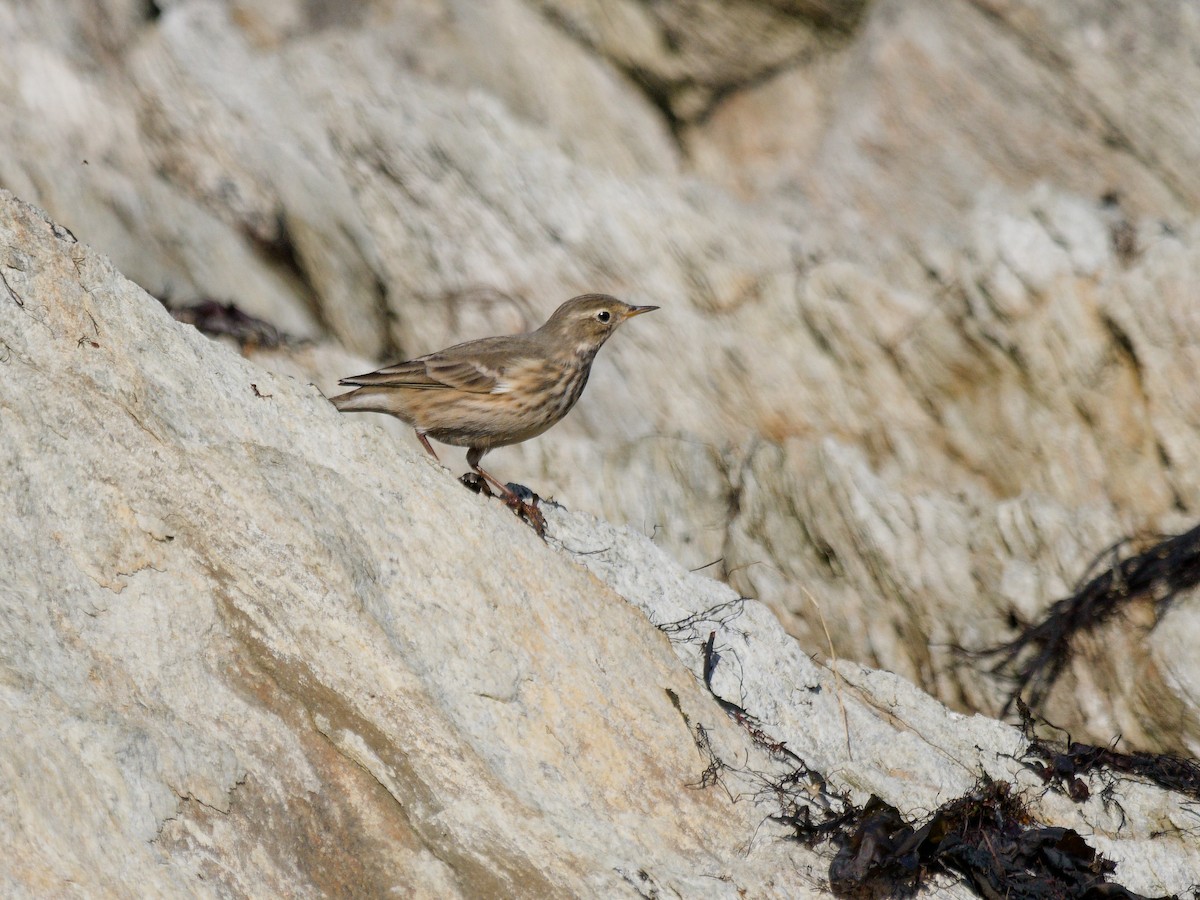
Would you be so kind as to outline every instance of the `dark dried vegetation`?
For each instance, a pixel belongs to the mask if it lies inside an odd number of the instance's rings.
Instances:
[[[973,652],[976,657],[994,660],[989,672],[1011,679],[1013,686],[1001,714],[1009,713],[1017,699],[1023,696],[1032,707],[1038,708],[1071,658],[1076,637],[1107,622],[1134,601],[1149,600],[1160,617],[1178,595],[1200,583],[1200,525],[1182,534],[1158,538],[1148,548],[1122,559],[1120,554],[1133,546],[1133,539],[1125,538],[1101,554],[1085,574],[1084,579],[1106,557],[1114,560],[1111,566],[1078,586],[1072,594],[1053,603],[1041,621],[1023,626],[1016,638],[997,646]]]
[[[272,348],[300,343],[268,322],[243,311],[232,302],[223,303],[211,298],[204,298],[189,304],[174,304],[167,298],[158,298],[176,320],[192,325],[209,337],[227,337],[235,341],[244,352],[260,348]]]
[[[1091,775],[1097,776],[1104,784],[1101,796],[1106,805],[1116,802],[1112,799],[1116,775],[1141,779],[1162,788],[1200,801],[1200,764],[1196,760],[1165,754],[1119,752],[1112,746],[1105,747],[1072,741],[1068,734],[1065,743],[1044,739],[1037,734],[1034,716],[1024,702],[1018,698],[1017,705],[1023,731],[1029,742],[1022,763],[1039,775],[1048,786],[1078,802],[1084,802],[1091,796],[1091,790],[1084,778]]]
[[[1108,880],[1116,865],[1095,851],[1079,833],[1069,828],[1045,826],[1033,821],[1027,809],[1008,784],[984,779],[970,792],[937,808],[923,823],[907,824],[893,807],[873,796],[844,831],[833,839],[840,849],[830,867],[830,885],[837,895],[859,898],[885,898],[913,896],[928,877],[944,873],[969,885],[979,896],[996,900],[1047,900],[1065,898],[1088,900],[1144,900],[1142,896]]]
[[[1076,830],[1038,823],[1010,784],[982,777],[971,791],[942,805],[922,820],[907,823],[899,810],[873,795],[861,808],[846,793],[831,789],[823,777],[785,744],[768,735],[762,722],[740,705],[719,695],[711,683],[721,659],[716,631],[738,617],[743,600],[658,626],[674,640],[699,643],[703,657],[702,681],[722,710],[747,731],[754,743],[784,765],[783,774],[757,772],[722,759],[711,745],[707,728],[684,717],[707,764],[693,788],[725,787],[722,776],[734,772],[758,787],[754,799],[772,801],[779,811],[770,818],[786,827],[795,841],[810,847],[829,844],[837,849],[828,871],[829,887],[838,896],[875,900],[914,896],[931,878],[947,878],[963,883],[988,900],[1146,900],[1109,879],[1116,865],[1102,856]],[[1129,755],[1070,742],[1063,748],[1036,737],[1030,717],[1026,732],[1030,742],[1024,761],[1051,785],[1080,801],[1088,796],[1083,774],[1110,772],[1148,777],[1147,755]],[[1157,784],[1195,796],[1197,769],[1192,761],[1174,760],[1162,766],[1164,778],[1150,778]],[[681,714],[678,698],[668,691]]]

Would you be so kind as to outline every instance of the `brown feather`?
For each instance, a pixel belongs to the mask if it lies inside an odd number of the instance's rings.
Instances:
[[[531,356],[538,357],[545,352],[531,345],[531,335],[524,334],[498,338],[485,338],[463,343],[432,354],[397,363],[370,373],[341,379],[339,383],[345,385],[418,389],[450,389],[472,393],[492,393],[500,386],[506,372],[514,365],[527,362]]]
[[[370,411],[390,413],[413,426],[424,441],[426,435],[444,443],[471,448],[474,469],[486,450],[525,441],[546,431],[565,416],[582,394],[595,354],[621,322],[656,307],[634,307],[606,295],[591,294],[568,300],[538,330],[528,333],[475,340],[340,381],[357,388],[330,400],[343,411]]]

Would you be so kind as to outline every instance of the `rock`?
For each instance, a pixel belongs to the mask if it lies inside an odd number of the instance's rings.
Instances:
[[[554,554],[500,505],[469,495],[433,462],[400,449],[373,426],[339,416],[313,387],[264,371],[170,318],[160,306],[85,246],[57,238],[49,220],[5,194],[2,213],[5,279],[14,294],[3,300],[4,515],[12,530],[3,551],[7,766],[14,786],[4,818],[7,846],[19,848],[5,881],[23,892],[70,882],[112,889],[137,880],[163,893],[338,893],[403,889],[426,895],[607,894],[642,867],[694,894],[709,874],[711,896],[776,878],[800,891],[771,845],[751,864],[740,853],[758,821],[719,792],[688,789],[703,767],[667,688],[690,710],[708,704],[699,688],[644,617],[561,554]],[[728,741],[737,729],[717,719]]]
[[[357,480],[377,464],[367,447],[397,453],[374,427],[337,417],[314,389],[257,369],[169,318],[159,306],[82,245],[57,238],[48,220],[5,198],[6,279],[17,299],[5,311],[6,407],[22,406],[6,428],[5,513],[21,538],[6,548],[6,616],[15,650],[9,672],[19,685],[7,722],[38,720],[21,745],[57,774],[27,781],[17,804],[27,812],[67,769],[92,773],[55,825],[56,842],[11,876],[18,887],[70,878],[99,886],[129,877],[129,854],[158,873],[148,882],[167,892],[203,891],[195,876],[234,892],[344,891],[402,883],[422,893],[602,892],[641,865],[665,883],[698,886],[656,833],[684,828],[686,845],[710,859],[723,832],[726,849],[712,871],[738,882],[739,848],[756,824],[715,795],[687,790],[700,761],[664,690],[671,687],[689,708],[704,699],[655,631],[566,559],[553,557],[505,511],[462,492],[439,468],[407,454],[401,481]],[[467,520],[487,521],[506,537],[497,555],[449,540]],[[658,661],[659,675],[614,663],[629,651],[619,635],[640,628],[639,651]],[[626,625],[603,622],[578,604],[599,589]],[[563,664],[581,665],[575,688],[545,666],[550,648]],[[342,437],[308,443],[300,435],[315,420]],[[609,807],[609,824],[580,822],[580,808]],[[277,532],[288,522],[320,523],[308,538]],[[557,612],[530,600],[552,582]],[[533,850],[516,846],[519,819],[528,821]],[[683,739],[671,750],[648,732],[663,728]],[[769,848],[771,862],[744,884],[772,878],[779,861]],[[101,486],[84,494],[83,511],[69,512],[81,484]],[[476,610],[459,604],[466,584],[481,598]],[[540,724],[546,715],[576,723],[565,731]],[[545,794],[539,799],[516,786],[527,777]],[[424,626],[445,616],[455,622],[428,635]],[[111,709],[97,694],[103,684],[116,690]],[[291,823],[260,842],[268,821]],[[614,731],[590,729],[599,709]],[[607,859],[597,848],[614,840],[621,850]],[[215,431],[202,422],[202,408],[222,423]],[[637,766],[647,767],[642,785],[627,779]],[[16,755],[10,762],[20,772],[34,759]],[[440,485],[441,493],[421,495],[421,483]]]
[[[541,0],[542,7],[571,34],[633,74],[674,117],[685,122],[704,116],[722,94],[745,86],[813,52],[854,25],[866,4],[858,0],[784,2],[687,0],[678,3],[646,5],[632,2],[600,3],[583,0]]]
[[[811,304],[846,371],[874,365],[867,379],[877,392],[839,396],[842,423],[870,423],[869,405],[885,397],[886,419],[848,441],[830,421],[822,438],[799,438],[755,448],[738,477],[738,509],[724,555],[731,582],[743,593],[768,599],[807,647],[820,647],[826,625],[837,653],[899,672],[967,709],[1000,709],[1006,685],[957,657],[956,649],[997,645],[1011,632],[1010,615],[1031,622],[1053,600],[1066,595],[1106,548],[1154,519],[1169,533],[1191,526],[1171,508],[1188,508],[1196,489],[1177,485],[1182,472],[1159,436],[1179,433],[1195,416],[1190,392],[1169,391],[1170,401],[1153,385],[1180,384],[1183,346],[1195,340],[1190,301],[1169,285],[1184,284],[1193,262],[1193,233],[1157,236],[1150,251],[1128,266],[1107,254],[1099,212],[1039,190],[1017,208],[981,203],[973,244],[944,304],[893,330],[899,341],[855,326],[869,315],[865,308],[833,318],[827,301]],[[1116,660],[1146,660],[1148,628],[1129,623],[1093,638],[1045,714],[1075,734],[1130,735],[1131,744],[1193,754],[1200,738],[1194,704],[1159,674],[1189,664],[1161,656],[1114,680],[1094,673]],[[1156,304],[1155,321],[1173,322],[1172,335],[1146,336],[1129,304],[1134,296]],[[865,305],[875,297],[843,287],[856,273],[844,267],[821,293]],[[1164,288],[1143,288],[1149,271],[1164,272]],[[869,346],[891,345],[892,368]],[[946,480],[949,471],[974,474]]]
[[[0,806],[4,894],[139,892],[191,896],[406,894],[425,896],[823,896],[829,857],[783,840],[777,795],[760,780],[788,772],[786,761],[724,711],[704,687],[706,634],[714,633],[713,691],[753,713],[770,735],[860,801],[873,792],[912,816],[967,788],[982,774],[1013,781],[1040,818],[1096,832],[1122,883],[1148,894],[1184,890],[1200,859],[1186,832],[1159,834],[1165,821],[1189,828],[1181,797],[1131,782],[1119,786],[1123,819],[1098,797],[1081,807],[1050,791],[1014,758],[1025,743],[1017,731],[991,719],[954,714],[898,676],[847,663],[829,670],[812,661],[765,607],[678,565],[642,535],[551,506],[547,544],[498,504],[463,491],[442,468],[363,421],[338,415],[313,386],[261,367],[171,318],[161,305],[40,212],[0,193],[0,415],[0,515],[9,526],[0,547],[0,697],[6,794]],[[731,765],[716,782],[703,775],[715,758]]]
[[[710,118],[687,131],[685,141],[705,174],[753,197],[799,197],[829,221],[842,223],[861,245],[857,253],[903,252],[910,241],[958,246],[962,223],[987,188],[1022,193],[1045,181],[1088,199],[1115,193],[1136,216],[1195,214],[1197,135],[1178,133],[1196,92],[1180,53],[1195,44],[1196,23],[1178,9],[1110,15],[1102,4],[979,3],[948,6],[934,2],[881,2],[863,19],[854,40],[808,56],[717,106]],[[1138,136],[1151,133],[1162,140],[1160,150]],[[1166,118],[1173,124],[1151,125],[1151,120]],[[1161,44],[1145,35],[1162,33]]]
[[[1122,537],[1188,529],[1197,508],[1194,280],[1196,273],[1195,17],[1186,5],[1010,2],[685,2],[666,4],[555,2],[345,4],[256,0],[0,2],[6,147],[0,178],[158,297],[229,302],[311,343],[248,354],[265,368],[331,389],[339,377],[465,339],[534,326],[569,295],[599,289],[664,309],[607,346],[581,404],[552,434],[488,457],[496,474],[648,534],[687,568],[703,568],[768,604],[809,653],[878,665],[910,678],[961,712],[999,713],[1006,686],[952,651],[1001,643],[1067,593],[1099,555]],[[1185,595],[1154,625],[1138,609],[1088,637],[1044,712],[1078,738],[1106,745],[1120,730],[1147,750],[1197,751],[1194,663],[1168,634],[1197,601]],[[406,428],[382,419],[389,435],[412,447]]]

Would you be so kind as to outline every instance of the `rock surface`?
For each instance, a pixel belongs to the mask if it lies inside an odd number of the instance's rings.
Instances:
[[[664,307],[605,347],[580,406],[547,436],[488,457],[495,472],[646,535],[686,569],[697,568],[766,603],[808,654],[875,665],[908,679],[959,712],[998,715],[1008,686],[956,652],[1012,638],[1015,620],[1034,621],[1120,538],[1190,529],[1200,506],[1197,280],[1200,273],[1199,19],[1192,4],[1024,0],[766,0],[593,3],[588,0],[388,0],[350,5],[322,0],[0,0],[0,122],[6,134],[0,183],[105,254],[135,283],[170,302],[229,301],[307,343],[251,350],[239,391],[270,393],[289,376],[330,393],[338,377],[471,337],[535,326],[566,296],[597,289]],[[1193,652],[1200,601],[1192,591],[1163,612],[1142,603],[1084,638],[1041,712],[1080,739],[1138,750],[1200,754],[1200,658]],[[71,548],[99,579],[128,591],[159,564],[128,512],[108,526],[111,572]],[[123,495],[99,463],[42,473],[60,497],[56,514]],[[214,486],[244,496],[248,522],[313,520],[273,506],[291,482],[244,486],[230,460],[209,463]],[[145,417],[157,394],[102,367],[87,377]],[[180,409],[170,419],[189,442],[233,426],[211,409]],[[154,478],[169,485],[188,445],[169,431]],[[5,245],[5,280],[19,296],[31,247]],[[114,348],[81,313],[74,353]],[[63,531],[21,493],[30,533]],[[375,436],[374,425],[412,449],[406,429],[388,420],[347,426]],[[313,424],[298,411],[271,445],[290,453],[295,429]],[[90,454],[122,456],[124,442],[96,436]],[[148,365],[173,385],[187,380],[163,358]],[[78,401],[85,419],[103,418],[104,405]],[[352,815],[327,805],[326,821]]]
[[[802,891],[804,880],[783,868],[782,848],[763,841],[762,859],[741,858],[757,821],[719,792],[688,789],[703,766],[666,688],[698,715],[712,714],[696,683],[641,614],[564,555],[553,553],[501,507],[468,494],[434,463],[397,447],[374,426],[341,418],[312,386],[263,371],[172,318],[104,259],[5,195],[0,230],[7,295],[2,308],[5,520],[3,608],[6,796],[6,894],[56,892],[73,883],[115,893],[144,877],[143,890],[171,894],[383,894],[395,889],[422,896],[601,895],[642,867],[693,895],[700,879],[714,877],[712,896],[777,879],[781,892]],[[728,741],[734,726],[713,719]]]
[[[874,793],[913,816],[965,791],[983,774],[1017,783],[1039,816],[1085,832],[1116,864],[1120,882],[1145,893],[1183,890],[1200,859],[1185,830],[1151,840],[1151,832],[1193,827],[1182,798],[1129,781],[1119,785],[1120,809],[1096,800],[1080,807],[1051,792],[1017,759],[1025,740],[1001,722],[952,713],[901,678],[846,662],[833,672],[812,661],[765,607],[704,576],[686,572],[641,534],[552,506],[547,544],[498,504],[467,493],[441,468],[365,421],[339,416],[311,384],[263,369],[170,317],[161,305],[42,213],[0,193],[0,422],[0,513],[8,528],[0,549],[0,700],[5,791],[0,808],[4,896],[164,894],[174,896],[588,896],[825,897],[828,856],[798,847],[772,819],[780,801],[759,779],[787,768],[720,708],[701,680],[708,632],[722,659],[712,674],[713,691],[753,712],[771,736],[860,800]],[[703,778],[713,757],[733,764],[717,783]],[[942,883],[939,896],[970,896],[962,887]],[[697,748],[702,726],[711,758]]]

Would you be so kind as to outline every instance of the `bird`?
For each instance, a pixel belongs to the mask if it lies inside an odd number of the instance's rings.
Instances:
[[[520,443],[542,434],[565,417],[583,393],[596,353],[623,322],[660,307],[631,305],[607,294],[588,293],[563,302],[539,329],[525,333],[476,339],[367,373],[341,379],[338,384],[354,388],[329,399],[340,412],[386,412],[413,427],[423,448],[437,461],[438,457],[428,439],[467,448],[466,462],[476,475],[497,488],[505,502],[543,534],[544,519],[539,511],[479,466],[483,456],[492,449]]]

